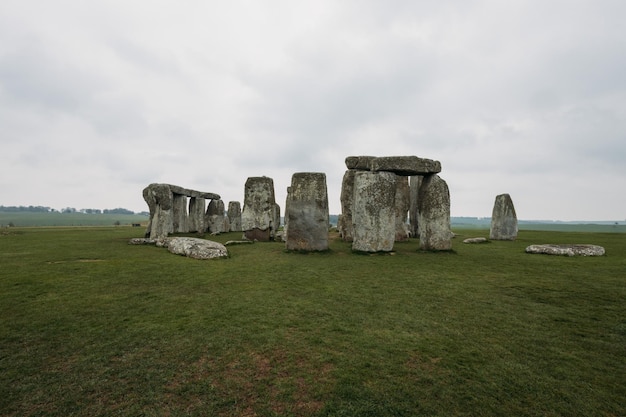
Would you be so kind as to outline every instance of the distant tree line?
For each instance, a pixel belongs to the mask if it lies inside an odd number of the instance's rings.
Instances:
[[[61,213],[73,213],[96,214],[128,214],[132,215],[136,213],[130,210],[124,208],[104,209],[105,210],[97,209],[90,209],[92,208],[78,210],[71,207],[67,207],[60,210]],[[60,212],[53,208],[41,206],[6,206],[0,205],[0,212],[24,212],[47,213]],[[145,212],[141,212],[136,214],[145,214]]]

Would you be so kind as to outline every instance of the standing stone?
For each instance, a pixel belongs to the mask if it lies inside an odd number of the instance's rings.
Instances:
[[[237,232],[242,231],[241,208],[240,202],[236,201],[230,201],[228,206],[228,210],[227,214],[230,224],[230,231]]]
[[[286,238],[286,250],[312,251],[322,251],[328,249],[328,238],[329,214],[326,177],[324,173],[295,173],[292,177],[292,181],[288,191],[285,214]]]
[[[490,240],[515,240],[518,233],[518,222],[514,206],[511,198],[509,194],[501,194],[496,197],[493,209],[490,230]]]
[[[418,199],[419,189],[421,185],[423,177],[418,175],[410,176],[410,197],[409,220],[410,224],[409,229],[412,237],[419,237],[419,222]]]
[[[451,239],[452,235],[450,228],[450,196],[448,187],[446,182],[437,175],[424,176],[418,195],[419,227],[420,229],[420,249],[436,251],[445,250],[450,250],[452,247]]]
[[[396,181],[395,204],[395,223],[396,227],[395,242],[406,241],[409,239],[410,235],[407,219],[407,215],[409,210],[410,196],[409,181],[408,177],[402,176],[397,176]]]
[[[280,227],[281,223],[281,211],[280,207],[276,202],[274,205],[273,215],[273,219],[272,223],[270,227],[270,236],[273,240]]]
[[[273,180],[268,177],[249,177],[245,183],[244,194],[244,204],[242,212],[242,229],[246,238],[252,240],[265,241],[269,241],[273,233],[273,228],[276,223],[276,206]]]
[[[189,231],[188,223],[187,204],[187,198],[185,195],[177,194],[173,194],[173,229],[174,233],[188,233]]]
[[[354,195],[354,179],[357,171],[353,169],[348,169],[343,176],[340,199],[342,212],[337,225],[338,230],[343,241],[349,242],[353,242],[353,234],[352,215]]]
[[[226,219],[225,214],[224,203],[220,198],[215,200],[211,200],[207,209],[206,216],[207,220],[208,230],[211,233],[221,233],[229,231],[226,226],[225,219]]]
[[[379,172],[357,171],[354,178],[354,197],[352,211],[352,222],[354,230],[352,249],[356,251],[373,252],[392,251],[395,237],[395,191],[396,175],[390,172]]]
[[[150,221],[146,233],[146,237],[155,240],[167,238],[168,234],[174,231],[172,215],[173,201],[173,195],[168,184],[151,184],[143,190],[143,197],[149,207],[150,213]]]
[[[202,233],[206,231],[206,224],[204,220],[206,207],[206,201],[204,198],[196,197],[191,197],[189,203],[189,221],[188,226],[189,232],[193,232]]]

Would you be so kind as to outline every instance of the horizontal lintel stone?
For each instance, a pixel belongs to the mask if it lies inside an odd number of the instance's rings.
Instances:
[[[348,156],[345,161],[348,169],[375,171],[386,171],[408,176],[417,175],[426,175],[441,173],[441,164],[439,161],[413,156],[388,156],[384,157],[362,156]]]

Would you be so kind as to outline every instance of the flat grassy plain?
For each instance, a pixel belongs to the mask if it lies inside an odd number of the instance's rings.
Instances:
[[[625,416],[626,409],[626,234],[521,231],[517,241],[469,245],[461,243],[464,237],[488,236],[488,230],[459,230],[450,253],[419,252],[417,240],[396,244],[394,254],[357,255],[334,235],[329,252],[308,254],[286,252],[281,242],[229,246],[229,259],[200,261],[174,255],[159,247],[127,245],[129,238],[143,236],[143,228],[120,227],[58,228],[5,228],[0,231],[0,416]],[[601,257],[559,257],[526,254],[523,249],[531,243],[590,243],[605,246],[608,255]],[[222,242],[241,238],[238,232],[209,238]]]

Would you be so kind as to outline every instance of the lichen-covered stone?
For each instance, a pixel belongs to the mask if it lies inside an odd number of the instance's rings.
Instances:
[[[420,236],[420,249],[436,251],[449,250],[452,248],[452,235],[450,227],[450,199],[449,190],[446,182],[437,175],[430,175],[425,177],[419,190],[418,201]]]
[[[414,175],[416,176],[410,176],[410,195],[409,218],[409,230],[412,237],[419,237],[419,224],[418,203],[419,189],[422,182],[423,176]]]
[[[175,237],[166,239],[164,244],[171,253],[182,255],[192,258],[201,260],[228,257],[228,251],[225,246],[217,242],[204,239],[185,237]]]
[[[228,205],[228,209],[227,214],[229,220],[230,226],[230,231],[238,232],[242,230],[241,209],[241,205],[239,201],[230,201]]]
[[[353,241],[352,211],[354,198],[354,178],[357,171],[352,169],[346,171],[343,177],[340,198],[342,213],[338,221],[337,227],[340,235],[343,241],[349,242]]]
[[[200,197],[191,197],[189,201],[189,213],[188,226],[189,232],[193,232],[202,233],[206,231],[207,227],[205,222],[206,200]]]
[[[276,224],[277,206],[275,201],[274,186],[273,180],[268,177],[249,177],[245,183],[244,194],[244,204],[242,212],[242,228],[246,237],[251,240],[268,241],[273,234]]]
[[[395,202],[394,206],[395,212],[395,223],[396,227],[395,238],[395,242],[407,241],[410,236],[409,226],[407,220],[410,204],[410,197],[409,178],[404,176],[396,176],[396,181]]]
[[[302,251],[322,251],[328,249],[329,214],[326,177],[324,173],[295,173],[292,177],[291,185],[288,189],[287,201],[285,213],[286,237],[286,249]]]
[[[439,161],[413,156],[387,156],[383,157],[363,156],[348,156],[345,161],[348,169],[352,169],[374,171],[383,171],[392,172],[402,176],[423,175],[435,174],[441,172],[441,164]]]
[[[392,251],[395,237],[395,189],[396,175],[390,172],[379,172],[359,171],[354,174],[354,199],[352,211],[352,220],[354,231],[352,249],[356,251],[371,252]]]
[[[207,209],[206,216],[206,221],[209,233],[221,233],[228,232],[229,230],[227,219],[225,212],[224,202],[220,199],[215,200],[211,200]]]
[[[525,250],[528,253],[567,256],[601,256],[605,255],[605,251],[604,247],[596,245],[588,244],[537,244],[528,246]]]
[[[517,238],[518,230],[518,222],[514,206],[511,198],[509,194],[501,194],[496,197],[492,213],[490,232],[490,239],[495,240],[514,240]]]
[[[470,244],[487,243],[488,241],[486,238],[482,237],[475,237],[473,238],[467,238],[463,240],[463,243]]]

